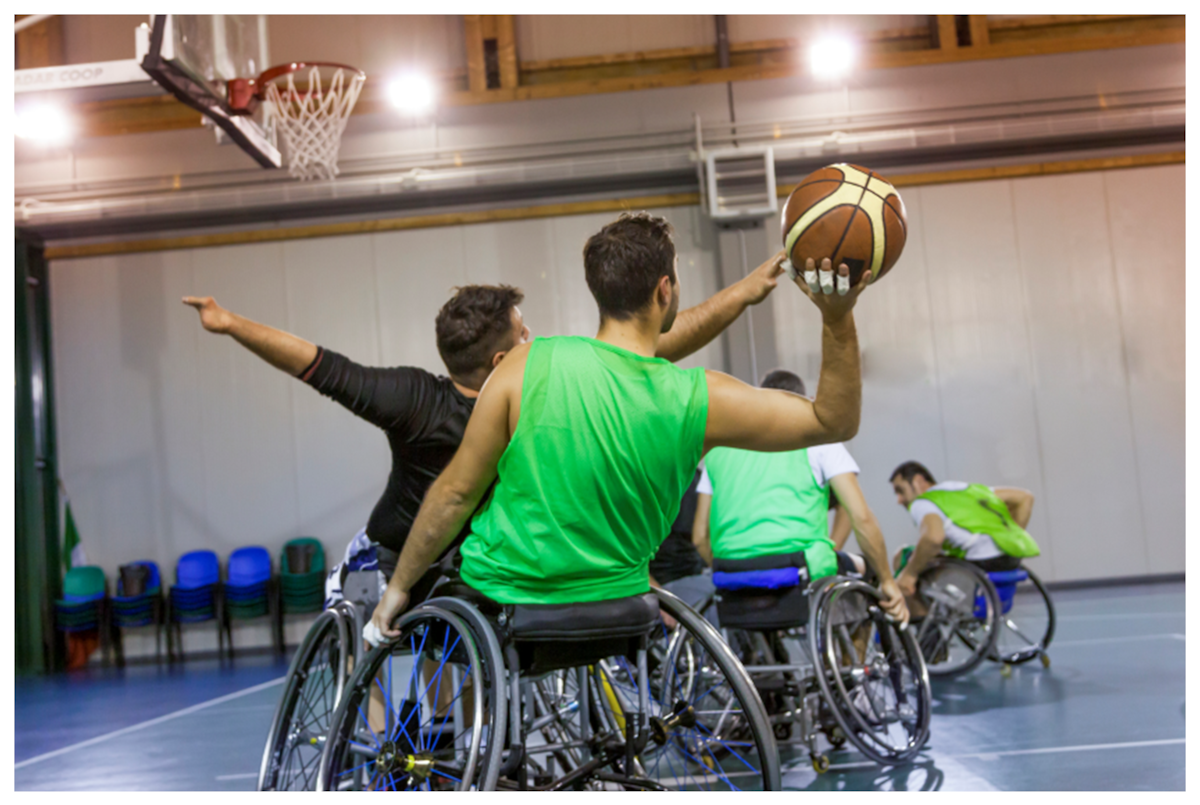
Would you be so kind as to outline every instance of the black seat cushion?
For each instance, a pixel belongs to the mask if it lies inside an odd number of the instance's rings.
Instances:
[[[508,628],[514,639],[521,642],[570,641],[587,641],[596,638],[629,637],[641,637],[648,634],[658,618],[659,608],[657,599],[651,592],[643,595],[586,603],[536,605],[523,604],[513,606]]]

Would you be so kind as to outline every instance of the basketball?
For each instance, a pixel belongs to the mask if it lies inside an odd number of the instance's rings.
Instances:
[[[872,282],[878,281],[897,261],[906,242],[907,226],[904,205],[895,188],[876,172],[850,164],[834,164],[820,169],[807,176],[792,192],[784,205],[782,223],[785,251],[797,271],[803,272],[806,258],[812,258],[818,263],[829,256],[835,268],[844,262],[849,267],[851,286],[856,285],[865,269],[873,271]]]

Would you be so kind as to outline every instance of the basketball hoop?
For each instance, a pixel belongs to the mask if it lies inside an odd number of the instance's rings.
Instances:
[[[332,179],[338,175],[337,163],[341,136],[366,79],[365,72],[346,65],[322,62],[296,62],[268,69],[255,79],[236,79],[228,83],[228,104],[235,114],[251,114],[263,100],[270,105],[274,122],[286,145],[288,169],[292,176],[301,179]],[[308,85],[302,89],[296,87],[295,74],[308,69]]]

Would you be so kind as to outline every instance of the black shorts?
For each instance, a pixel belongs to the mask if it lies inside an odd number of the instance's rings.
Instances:
[[[1002,555],[983,560],[967,560],[971,563],[988,573],[1010,571],[1018,569],[1022,563],[1022,558],[1005,555]]]

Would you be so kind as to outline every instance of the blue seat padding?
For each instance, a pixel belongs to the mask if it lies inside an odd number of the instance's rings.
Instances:
[[[220,581],[219,561],[216,554],[209,550],[200,550],[187,553],[180,557],[177,564],[176,573],[178,587],[182,589],[194,589],[215,584]]]
[[[269,553],[265,548],[256,546],[248,546],[236,550],[229,556],[228,571],[228,585],[236,587],[246,587],[266,582],[271,576],[271,558]]]
[[[1014,570],[989,572],[987,575],[994,585],[998,587],[1002,585],[1011,584],[1015,584],[1028,579],[1028,573],[1024,570],[1019,568]]]
[[[781,589],[798,586],[800,582],[800,569],[795,567],[745,571],[739,572],[714,572],[712,578],[714,586],[718,589],[727,590],[766,589]]]

